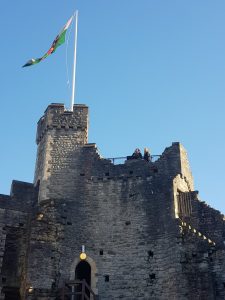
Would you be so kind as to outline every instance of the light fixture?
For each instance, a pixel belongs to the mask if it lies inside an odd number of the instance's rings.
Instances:
[[[85,260],[87,257],[86,253],[85,252],[85,247],[83,244],[81,248],[80,258],[81,260]]]
[[[44,216],[42,213],[39,213],[37,216],[37,220],[42,220]]]
[[[81,260],[85,260],[87,257],[87,256],[85,252],[81,252],[80,254],[80,258]]]
[[[32,293],[34,289],[31,285],[28,289],[28,292],[31,293]]]

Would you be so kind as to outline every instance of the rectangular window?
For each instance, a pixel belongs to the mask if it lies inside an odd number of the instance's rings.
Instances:
[[[182,192],[178,191],[177,197],[178,213],[179,217],[190,217],[192,212],[191,199],[191,193],[189,192]]]

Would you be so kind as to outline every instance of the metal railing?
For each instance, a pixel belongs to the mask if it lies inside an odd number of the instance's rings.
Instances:
[[[97,298],[90,286],[87,283],[85,279],[81,280],[77,280],[71,281],[65,283],[61,293],[61,300],[88,300],[92,299],[93,300],[97,300]]]
[[[109,160],[114,164],[124,164],[126,160],[132,159],[131,158],[131,156],[128,156],[124,157],[119,157],[111,158],[107,158],[107,160]],[[160,155],[151,155],[151,162],[154,162],[162,156]],[[135,160],[134,158],[133,160]]]

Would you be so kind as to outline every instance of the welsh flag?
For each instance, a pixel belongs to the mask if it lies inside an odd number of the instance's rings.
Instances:
[[[22,66],[25,67],[30,66],[38,63],[43,60],[51,54],[54,53],[57,48],[65,42],[65,37],[67,30],[72,22],[73,16],[67,21],[67,22],[61,31],[56,37],[53,42],[49,50],[40,58],[33,59],[29,60],[25,65]]]

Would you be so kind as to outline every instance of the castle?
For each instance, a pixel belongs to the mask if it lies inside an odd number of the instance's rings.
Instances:
[[[126,160],[121,164],[114,164],[111,160],[102,158],[99,154],[96,145],[88,143],[88,106],[75,104],[73,112],[66,111],[63,104],[50,104],[38,124],[36,141],[38,146],[34,183],[13,181],[10,196],[0,194],[1,233],[0,242],[1,290],[0,299],[11,300],[89,299],[110,300],[116,299],[133,300],[198,300],[225,299],[225,218],[221,213],[198,199],[198,192],[194,190],[193,181],[185,149],[180,143],[175,142],[162,153],[159,158],[151,162],[140,159]]]

